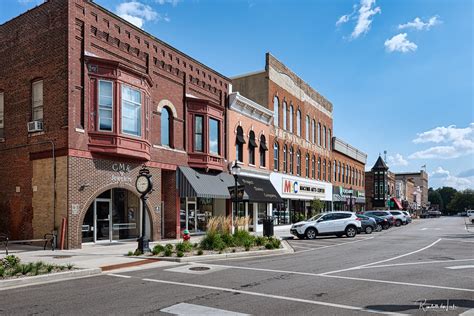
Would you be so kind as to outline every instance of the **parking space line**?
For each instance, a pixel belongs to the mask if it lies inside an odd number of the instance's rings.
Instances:
[[[204,285],[189,283],[144,278],[143,281],[165,284],[180,286],[191,287],[195,288],[212,290],[235,293],[281,300],[317,305],[336,308],[357,311],[370,313],[374,313],[386,315],[409,315],[407,314],[381,311],[354,306],[320,301],[310,300],[283,296],[263,293],[236,289]]]
[[[474,259],[456,259],[452,260],[444,260],[428,261],[416,262],[404,263],[392,264],[380,265],[363,267],[357,268],[360,269],[379,268],[391,267],[398,266],[417,265],[424,264],[443,263],[459,262],[468,261],[474,261]]]
[[[293,245],[290,247],[294,248],[303,249],[316,249],[321,247],[311,247],[297,246]]]
[[[349,280],[362,281],[378,283],[391,284],[398,285],[411,286],[418,287],[431,288],[449,290],[468,292],[474,292],[474,289],[457,288],[433,285],[415,283],[411,283],[394,281],[390,281],[373,279],[369,279],[353,277],[340,276],[332,275],[326,275],[320,274],[319,276],[331,278],[345,279]]]

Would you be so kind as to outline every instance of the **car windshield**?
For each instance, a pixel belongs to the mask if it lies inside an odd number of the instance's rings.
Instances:
[[[308,221],[315,221],[322,217],[324,214],[319,214],[317,215],[316,215],[309,219]]]

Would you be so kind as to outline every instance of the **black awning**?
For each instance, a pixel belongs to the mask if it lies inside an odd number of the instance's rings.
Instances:
[[[256,138],[250,138],[249,141],[249,146],[251,146],[255,148],[257,147],[257,145],[255,139]]]
[[[236,143],[244,144],[246,143],[244,138],[242,134],[237,133],[236,139]]]
[[[268,151],[268,146],[267,148],[266,143],[261,141],[260,144],[260,149],[263,151]]]
[[[239,176],[238,181],[240,185],[244,185],[245,189],[244,188],[245,192],[248,197],[249,202],[275,203],[282,203],[283,201],[282,199],[271,183],[270,180],[266,179],[256,178],[244,176]]]

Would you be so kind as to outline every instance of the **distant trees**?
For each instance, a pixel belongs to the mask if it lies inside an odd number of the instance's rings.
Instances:
[[[452,213],[455,213],[463,211],[467,209],[474,209],[474,190],[468,189],[465,190],[456,192],[450,202],[447,206],[447,210]]]
[[[433,188],[429,188],[428,197],[428,199],[432,206],[433,205],[438,205],[440,211],[444,210],[444,203],[441,194],[436,190],[431,189]]]
[[[450,187],[442,187],[435,190],[433,188],[429,188],[428,193],[428,199],[432,205],[439,205],[439,210],[445,214],[462,212],[466,209],[474,209],[474,190],[469,189],[462,191],[458,191],[454,188]]]

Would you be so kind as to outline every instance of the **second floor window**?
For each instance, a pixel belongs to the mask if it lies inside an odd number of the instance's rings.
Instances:
[[[336,164],[337,164],[335,160],[333,163],[334,180],[335,181],[337,181],[337,169]]]
[[[219,155],[220,153],[220,141],[219,143],[220,136],[219,125],[220,125],[218,120],[211,118],[209,118],[209,137],[208,135],[209,141],[209,153],[212,154]]]
[[[266,167],[266,152],[268,149],[268,148],[266,144],[266,139],[264,135],[261,135],[260,140],[260,166],[262,167]]]
[[[331,182],[331,175],[332,177],[331,168],[331,162],[332,161],[328,160],[327,167],[328,168],[327,175],[327,181]]]
[[[141,136],[141,91],[125,85],[122,85],[122,132],[128,134],[136,136]]]
[[[294,156],[293,149],[294,148],[290,147],[289,154],[289,161],[290,165],[289,168],[289,173],[292,174],[293,174],[294,170]]]
[[[313,180],[315,177],[316,168],[315,167],[315,157],[313,154],[311,164],[312,171],[311,172]]]
[[[161,112],[161,145],[170,147],[171,146],[172,124],[172,117],[171,112],[168,107],[163,107],[162,111]]]
[[[297,175],[300,176],[301,174],[301,154],[299,150],[297,152],[297,167],[296,165],[297,169]]]
[[[318,157],[318,180],[321,180],[321,159],[322,158]]]
[[[324,159],[323,162],[323,176],[322,180],[325,181],[326,181],[327,177],[326,179],[326,159]]]
[[[312,143],[315,143],[316,141],[316,137],[315,132],[316,134],[315,127],[315,121],[313,118],[311,126],[311,131]]]
[[[305,159],[305,175],[308,179],[309,177],[309,156],[310,155],[306,154]]]
[[[289,131],[292,133],[294,133],[293,123],[294,119],[294,109],[292,104],[290,104],[289,122]]]
[[[274,125],[278,127],[279,125],[279,102],[278,97],[275,96],[274,99],[274,104],[273,102],[274,108]]]
[[[279,147],[278,143],[275,143],[274,146],[274,170],[278,171],[279,169]]]
[[[99,83],[98,96],[99,94],[98,107],[99,120],[98,125],[100,131],[112,131],[113,127],[113,82],[100,80]]]
[[[287,147],[288,146],[284,145],[283,150],[283,172],[287,172],[288,171],[287,168]]]
[[[249,164],[254,165],[255,165],[255,149],[257,146],[255,139],[255,135],[253,131],[250,131],[249,136],[249,143],[248,147],[249,157]]]
[[[327,148],[327,131],[326,126],[324,126],[323,131],[324,147],[325,148]]]
[[[32,83],[32,117],[33,121],[35,121],[39,120],[39,121],[43,120],[43,80],[39,80]]]
[[[195,116],[195,121],[194,140],[194,150],[197,152],[203,152],[203,146],[204,148],[203,141],[203,118],[204,117],[196,115],[198,116]]]
[[[236,135],[237,133],[236,140],[236,158],[239,162],[243,162],[243,144],[245,144],[245,138],[244,140],[243,130],[241,126],[238,126],[237,128]]]
[[[309,136],[310,131],[309,128],[310,120],[309,116],[306,116],[305,133],[305,137],[307,141],[310,141],[310,134]]]
[[[322,140],[321,131],[322,133],[321,129],[321,125],[322,124],[318,123],[318,130],[317,128],[318,136],[318,145],[321,146],[322,146]]]
[[[300,136],[301,138],[301,112],[299,109],[297,112],[297,136]]]
[[[286,101],[283,101],[282,111],[283,117],[282,115],[283,123],[283,129],[286,130],[287,130],[287,105]]]

